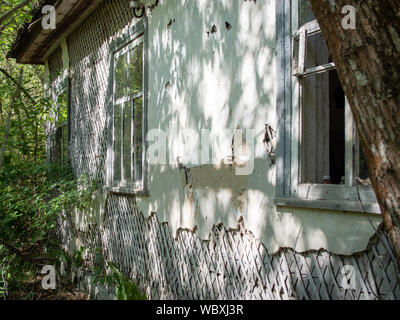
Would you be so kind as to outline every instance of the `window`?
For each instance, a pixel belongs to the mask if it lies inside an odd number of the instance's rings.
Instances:
[[[145,76],[146,72],[145,55],[145,42],[144,21],[129,31],[124,37],[112,45],[111,56],[112,86],[112,91],[110,119],[111,129],[109,133],[108,183],[110,191],[119,192],[135,193],[145,190],[145,178],[146,172],[145,159],[146,105],[147,101]]]
[[[352,115],[322,33],[312,12],[309,0],[283,0],[278,6],[277,14],[279,67],[281,77],[278,94],[278,113],[280,118],[278,123],[277,170],[277,205],[292,205],[335,210],[369,212],[379,212],[374,193],[370,185],[364,157],[358,140]]]
[[[55,104],[55,123],[54,138],[53,151],[52,162],[60,165],[61,166],[67,166],[69,163],[69,151],[68,147],[69,143],[68,114],[68,79],[66,78],[60,82],[58,88],[55,88],[54,98]]]
[[[55,136],[56,141],[55,146],[55,161],[59,164],[63,166],[68,165],[68,125],[67,102],[67,96],[68,98],[67,92],[63,92],[62,94],[58,96],[56,105],[57,115],[57,120]]]

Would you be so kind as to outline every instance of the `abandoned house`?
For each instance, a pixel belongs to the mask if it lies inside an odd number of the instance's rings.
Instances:
[[[82,284],[90,275],[96,252],[119,267],[122,272],[136,282],[149,299],[400,299],[400,276],[389,238],[382,228],[380,210],[371,186],[350,110],[323,37],[307,0],[135,0],[52,0],[41,3],[55,6],[56,29],[44,28],[39,19],[47,15],[39,9],[32,21],[39,21],[23,28],[10,54],[20,63],[45,65],[46,92],[54,100],[58,121],[48,124],[48,161],[69,162],[77,177],[86,173],[99,184],[90,209],[66,213],[60,224],[58,234],[65,250],[72,253],[82,248],[85,268],[74,276]]]

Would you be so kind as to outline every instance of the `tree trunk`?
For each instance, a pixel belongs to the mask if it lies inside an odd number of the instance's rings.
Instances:
[[[393,243],[398,260],[400,261],[400,0],[386,0],[382,1],[370,0],[335,0],[310,0],[316,17],[336,65],[338,74],[351,107],[366,159],[372,184],[379,202],[385,227]],[[343,7],[350,4],[356,9],[356,29],[343,29],[342,22],[348,13],[342,13]]]

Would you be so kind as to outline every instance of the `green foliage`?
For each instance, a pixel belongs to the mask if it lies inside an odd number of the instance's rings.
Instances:
[[[105,262],[100,250],[98,248],[95,250],[94,261],[93,269],[94,273],[94,277],[93,279],[95,283],[99,283],[111,285],[111,278],[107,278],[107,276],[105,266]]]
[[[38,274],[41,265],[46,264],[57,266],[62,259],[66,259],[64,252],[60,249],[54,235],[57,219],[62,211],[74,208],[82,209],[88,206],[96,186],[96,181],[85,175],[76,178],[71,169],[64,163],[57,165],[46,164],[46,139],[45,128],[49,121],[58,126],[66,121],[66,95],[61,95],[55,102],[46,96],[43,89],[44,77],[44,70],[42,66],[17,65],[15,61],[7,58],[7,54],[16,38],[18,29],[31,20],[31,9],[39,2],[31,1],[28,5],[16,11],[8,18],[0,23],[0,170],[0,298],[7,290],[9,294],[18,290],[24,292],[26,298],[32,298],[36,292],[26,292],[25,288]],[[19,0],[0,0],[0,15],[9,11],[21,2]],[[72,262],[82,264],[82,252],[78,252]]]
[[[4,21],[0,24],[1,32],[1,37],[2,44],[8,47],[11,45],[15,38],[15,33],[17,28],[30,21],[31,17],[30,13],[32,8],[36,1],[32,1],[23,8],[18,10],[9,18]],[[1,14],[5,13],[9,11],[22,1],[20,0],[0,0],[0,10]]]
[[[56,126],[59,126],[63,124],[67,121],[67,92],[63,92],[65,93],[59,95],[56,100],[56,115],[55,120]]]
[[[29,162],[7,164],[0,173],[0,243],[3,248],[0,252],[0,263],[7,274],[7,281],[11,290],[19,290],[23,282],[37,274],[37,267],[41,264],[48,264],[57,265],[62,252],[59,248],[55,237],[50,236],[55,227],[57,219],[63,210],[70,210],[74,208],[83,209],[90,204],[97,183],[91,181],[86,175],[76,179],[70,169],[47,164],[35,165]],[[74,264],[82,264],[82,250],[80,250],[74,258]]]
[[[141,294],[137,286],[117,268],[118,267],[109,261],[108,265],[110,269],[110,272],[112,280],[115,285],[117,298],[119,300],[146,300],[145,296]]]
[[[17,65],[14,60],[6,58],[19,29],[26,23],[30,21],[31,17],[29,13],[36,1],[32,1],[30,4],[18,10],[9,18],[4,21],[0,24],[0,68],[9,74],[9,77],[0,71],[0,159],[4,154],[4,161],[6,164],[22,160],[38,163],[44,158],[45,152],[45,141],[44,122],[51,106],[43,91],[44,70],[43,66]],[[4,14],[21,2],[18,0],[2,0],[0,3],[0,12]],[[20,77],[22,70],[22,78],[20,84],[20,88],[15,84]],[[9,121],[9,129],[6,123]]]
[[[146,300],[146,296],[141,293],[135,283],[121,272],[116,265],[110,262],[105,262],[101,254],[100,250],[97,249],[95,255],[95,261],[93,270],[94,272],[94,276],[92,284],[98,283],[109,286],[114,285],[116,290],[116,295],[118,300]],[[106,266],[109,268],[107,273]]]
[[[80,247],[74,254],[72,258],[73,264],[74,267],[76,268],[80,267],[83,263],[83,254],[84,248],[82,247]]]
[[[7,280],[6,282],[7,276],[6,263],[5,259],[0,259],[0,297],[2,297],[6,295],[7,293]],[[0,243],[0,256],[2,256],[5,252],[6,249]]]

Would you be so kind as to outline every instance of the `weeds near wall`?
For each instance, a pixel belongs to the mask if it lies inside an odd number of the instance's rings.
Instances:
[[[77,179],[69,168],[43,164],[39,165],[23,162],[6,165],[0,173],[0,230],[3,230],[0,234],[0,297],[34,299],[41,290],[38,276],[43,265],[54,265],[58,269],[62,252],[56,238],[51,234],[56,227],[57,219],[62,210],[69,210],[73,208],[82,209],[89,205],[96,185],[88,176],[82,176]]]
[[[117,266],[113,263],[104,261],[100,251],[98,249],[95,254],[94,266],[93,270],[94,272],[94,276],[92,279],[92,285],[99,284],[107,286],[114,286],[116,291],[116,298],[119,300],[147,300],[146,296],[142,294],[136,284],[129,278],[121,272]]]

